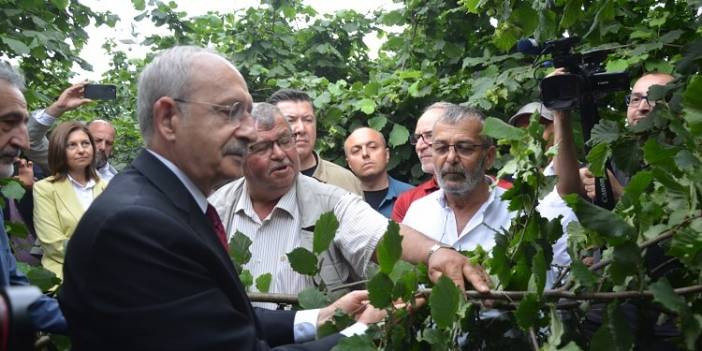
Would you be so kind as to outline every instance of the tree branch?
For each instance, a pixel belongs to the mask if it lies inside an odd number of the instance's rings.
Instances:
[[[594,293],[576,293],[568,291],[552,290],[544,290],[542,297],[545,300],[557,300],[561,299],[576,300],[609,301],[617,299],[653,299],[653,292],[649,291],[630,291]],[[488,293],[483,293],[473,290],[465,291],[465,295],[468,299],[475,300],[494,300],[515,301],[520,300],[533,293],[528,291],[491,291]],[[296,295],[284,294],[262,293],[256,293],[252,292],[248,294],[251,301],[258,302],[297,304],[298,300]],[[675,289],[674,292],[679,296],[702,293],[702,284]],[[428,297],[431,293],[431,289],[420,289],[417,293]]]

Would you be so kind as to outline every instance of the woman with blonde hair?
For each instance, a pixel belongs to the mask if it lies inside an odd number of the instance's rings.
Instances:
[[[33,190],[34,204],[34,220],[35,230],[43,251],[42,264],[45,268],[53,272],[61,279],[66,245],[80,219],[85,211],[92,202],[105,188],[107,183],[98,177],[95,167],[95,143],[85,124],[75,121],[61,123],[50,135],[48,160],[51,176],[44,179],[34,184]]]

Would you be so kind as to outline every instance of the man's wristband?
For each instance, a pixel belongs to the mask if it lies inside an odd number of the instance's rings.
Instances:
[[[427,264],[428,264],[431,257],[435,252],[442,248],[450,249],[456,251],[454,250],[456,249],[451,246],[440,243],[435,243],[435,244],[431,246],[427,254],[427,258],[426,260]]]

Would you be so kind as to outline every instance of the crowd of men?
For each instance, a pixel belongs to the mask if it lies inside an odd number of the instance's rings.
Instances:
[[[184,45],[163,51],[141,73],[138,85],[137,114],[145,148],[130,166],[118,173],[109,163],[116,134],[110,122],[98,118],[87,125],[96,142],[98,172],[110,185],[88,208],[67,246],[60,303],[45,295],[30,308],[37,330],[70,334],[74,350],[110,349],[245,350],[285,349],[326,350],[343,337],[363,332],[368,324],[378,322],[384,314],[368,305],[365,291],[351,292],[326,308],[308,311],[275,311],[252,306],[226,251],[230,240],[238,231],[251,238],[251,258],[245,267],[255,276],[272,273],[271,292],[294,294],[323,281],[328,288],[368,278],[378,244],[391,219],[399,223],[405,261],[427,264],[430,280],[445,274],[463,289],[467,281],[477,291],[488,292],[491,283],[487,273],[456,251],[480,247],[489,252],[495,244],[495,230],[508,229],[514,213],[500,197],[511,184],[488,175],[496,156],[495,142],[482,133],[484,114],[476,109],[446,102],[433,103],[422,113],[410,138],[428,180],[415,187],[389,176],[387,168],[391,156],[383,134],[366,126],[350,132],[343,147],[350,170],[323,159],[315,150],[317,120],[311,97],[301,90],[283,89],[273,94],[267,102],[253,103],[245,81],[233,64],[216,52]],[[29,115],[22,92],[24,84],[20,75],[8,66],[0,64],[1,177],[12,177],[13,165],[21,150],[38,168],[35,173],[46,172],[47,131],[60,115],[90,101],[80,93],[83,82],[66,89],[52,106]],[[578,219],[561,198],[570,193],[592,196],[592,175],[578,163],[568,112],[549,111],[536,101],[521,108],[509,122],[523,128],[532,116],[539,116],[545,131],[543,136],[549,145],[558,144],[558,153],[544,173],[558,176],[558,183],[536,208],[543,217],[567,223]],[[285,254],[297,247],[312,248],[314,225],[321,214],[332,211],[340,226],[324,257],[320,273],[313,278],[294,272]],[[673,77],[655,72],[638,79],[627,101],[629,126],[645,118],[655,103],[646,97],[649,86],[667,84]],[[18,269],[4,229],[0,224],[0,285],[28,285],[27,279]],[[350,314],[359,322],[340,333],[316,340],[316,327],[330,318],[338,308]],[[569,263],[566,232],[555,244],[550,281]],[[610,179],[617,195],[628,180],[614,168]]]

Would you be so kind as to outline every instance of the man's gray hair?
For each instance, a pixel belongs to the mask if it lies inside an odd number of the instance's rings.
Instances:
[[[435,109],[440,109],[444,110],[448,108],[456,105],[452,103],[443,101],[439,101],[432,104],[428,106],[424,109],[423,114],[427,112],[428,111]]]
[[[452,104],[446,107],[436,123],[442,123],[444,124],[455,125],[464,121],[471,120],[478,121],[483,127],[486,116],[479,110],[472,107]],[[484,144],[491,145],[492,143],[492,139],[482,134],[481,138]]]
[[[191,68],[193,59],[198,55],[206,53],[223,57],[222,55],[209,49],[192,46],[177,46],[165,50],[158,54],[151,63],[146,66],[139,77],[138,85],[137,112],[141,133],[146,145],[149,146],[154,132],[153,127],[153,104],[162,97],[167,96],[186,100],[191,92],[189,88],[192,75]]]
[[[24,91],[25,87],[25,80],[22,74],[17,70],[8,64],[6,63],[0,62],[0,80],[6,81],[6,82],[15,87],[21,91]]]
[[[251,115],[255,123],[257,129],[265,130],[269,130],[273,129],[276,123],[276,118],[281,118],[285,121],[288,128],[290,128],[289,122],[284,118],[282,113],[278,107],[270,103],[264,102],[255,103],[252,110]]]

